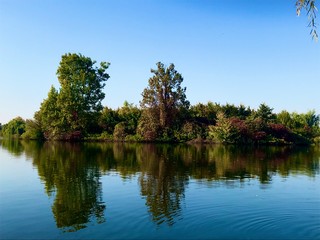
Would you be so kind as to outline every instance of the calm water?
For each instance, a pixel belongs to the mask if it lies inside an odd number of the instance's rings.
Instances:
[[[257,239],[320,239],[320,148],[293,148],[283,147],[247,148],[201,145],[197,146],[177,145],[82,143],[75,144],[63,143],[45,143],[10,141],[0,141],[0,239],[133,239]]]

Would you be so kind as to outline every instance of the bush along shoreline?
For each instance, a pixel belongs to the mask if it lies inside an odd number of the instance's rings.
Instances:
[[[303,113],[289,112],[285,110],[275,114],[272,108],[263,102],[257,110],[243,105],[237,106],[231,104],[223,105],[211,102],[191,105],[186,96],[186,87],[182,87],[183,77],[175,68],[174,63],[167,66],[160,62],[156,63],[156,68],[151,70],[151,76],[148,81],[147,87],[142,91],[142,99],[139,107],[126,101],[121,108],[113,109],[103,106],[101,102],[105,96],[103,89],[109,76],[106,72],[110,64],[102,61],[97,67],[96,62],[80,54],[73,54],[69,53],[62,56],[57,72],[60,88],[51,87],[46,98],[41,104],[33,119],[24,119],[18,116],[7,123],[0,126],[0,137],[7,138],[18,138],[34,140],[87,141],[136,142],[158,142],[215,143],[249,145],[308,145],[315,144],[320,145],[320,118],[314,110]]]

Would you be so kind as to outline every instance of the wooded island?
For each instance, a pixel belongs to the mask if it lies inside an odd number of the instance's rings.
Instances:
[[[14,137],[37,140],[60,140],[71,141],[88,140],[111,141],[127,141],[178,142],[210,142],[234,144],[296,144],[307,145],[320,142],[320,118],[314,110],[303,114],[295,113],[290,113],[284,110],[279,113],[274,113],[272,108],[263,103],[256,110],[243,105],[237,106],[231,104],[221,105],[217,103],[209,102],[205,104],[200,103],[191,106],[186,96],[186,88],[181,86],[183,79],[182,75],[175,70],[175,65],[171,64],[167,67],[159,61],[156,69],[151,69],[152,76],[148,81],[148,86],[143,90],[139,108],[125,101],[123,106],[115,110],[107,107],[103,107],[101,103],[105,96],[102,91],[109,76],[106,71],[110,64],[102,61],[97,68],[96,62],[80,54],[73,54],[69,53],[62,56],[57,72],[57,76],[60,84],[60,89],[58,90],[52,86],[46,99],[42,102],[39,110],[34,115],[34,119],[25,120],[20,117],[14,118],[6,124],[0,126],[0,133],[2,137]]]

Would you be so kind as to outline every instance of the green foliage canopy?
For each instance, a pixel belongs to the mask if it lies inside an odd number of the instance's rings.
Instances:
[[[105,95],[102,90],[105,85],[104,82],[108,80],[109,76],[105,71],[109,67],[109,63],[101,62],[99,67],[94,66],[96,62],[80,54],[73,54],[69,53],[62,56],[57,72],[58,79],[61,87],[59,92],[52,86],[49,92],[48,98],[44,100],[38,113],[35,117],[40,122],[46,138],[51,139],[69,139],[80,138],[86,134],[92,122],[97,120],[102,109],[101,101],[104,99]]]
[[[80,54],[69,54],[62,55],[62,59],[59,67],[57,71],[57,75],[61,86],[58,98],[58,104],[61,109],[61,113],[65,119],[65,123],[71,131],[84,131],[92,118],[95,118],[97,113],[102,110],[102,106],[101,101],[104,99],[105,95],[102,90],[105,85],[105,81],[110,77],[106,72],[109,64],[105,62],[101,62],[99,68],[93,66],[96,62],[91,60],[91,59]]]
[[[5,137],[20,137],[25,131],[26,124],[25,120],[20,117],[16,117],[8,122],[8,123],[3,125],[1,131],[2,135]]]

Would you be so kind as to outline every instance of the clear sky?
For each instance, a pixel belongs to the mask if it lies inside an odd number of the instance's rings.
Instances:
[[[304,11],[299,18],[295,13],[295,0],[130,0],[0,0],[0,123],[4,124],[15,117],[32,118],[52,85],[59,89],[56,72],[62,55],[69,52],[79,53],[98,61],[106,61],[111,63],[109,70],[110,77],[104,90],[107,95],[102,105],[114,108],[121,107],[125,101],[139,105],[141,94],[151,76],[150,69],[156,67],[156,62],[160,61],[168,65],[173,62],[184,78],[183,86],[187,87],[186,95],[191,104],[211,102],[241,104],[255,108],[261,103],[267,103],[276,113],[284,109],[290,111],[305,112],[313,109],[320,114],[320,41],[317,43],[312,40],[307,27],[308,21]]]

